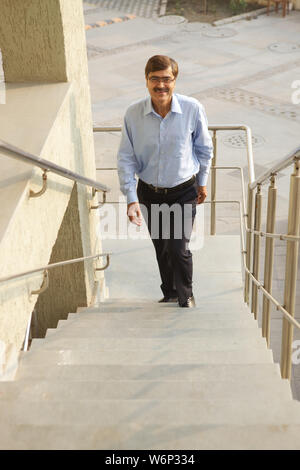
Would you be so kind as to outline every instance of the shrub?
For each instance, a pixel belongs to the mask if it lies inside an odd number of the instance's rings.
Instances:
[[[234,14],[237,14],[242,13],[245,11],[247,4],[245,0],[230,0],[230,8]]]

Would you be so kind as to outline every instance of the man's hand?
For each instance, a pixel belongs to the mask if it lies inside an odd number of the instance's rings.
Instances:
[[[200,204],[204,202],[207,196],[207,187],[205,186],[198,186],[198,193],[197,204]]]
[[[131,223],[141,226],[142,224],[142,215],[139,204],[138,202],[134,202],[127,205],[127,214]]]

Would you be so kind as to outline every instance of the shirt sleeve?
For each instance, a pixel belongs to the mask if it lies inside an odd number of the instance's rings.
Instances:
[[[199,103],[197,112],[196,117],[196,122],[195,129],[193,133],[193,145],[194,153],[200,165],[199,173],[196,176],[197,182],[199,186],[206,186],[211,165],[211,161],[213,156],[213,149],[212,140],[210,134],[209,134],[207,117],[203,106]]]
[[[117,157],[118,177],[119,175],[120,188],[122,192],[127,198],[127,204],[138,201],[136,189],[136,185],[137,181],[135,177],[137,170],[137,162],[132,143],[132,138],[128,121],[125,114],[123,129],[122,130],[122,135]]]

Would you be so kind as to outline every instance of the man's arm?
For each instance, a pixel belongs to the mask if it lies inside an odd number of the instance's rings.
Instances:
[[[122,192],[127,198],[127,204],[138,201],[136,190],[136,182],[135,174],[137,170],[137,162],[133,147],[132,138],[130,128],[125,115],[124,124],[122,130],[122,135],[117,157],[117,161],[118,173],[120,184],[120,188]]]
[[[125,115],[124,124],[122,131],[122,135],[118,153],[117,162],[121,192],[127,197],[127,214],[131,222],[137,225],[141,225],[142,221],[142,217],[136,191],[136,181],[135,174],[137,170],[137,163],[133,147],[132,138],[129,126]]]
[[[197,203],[199,204],[203,203],[207,196],[207,190],[206,186],[207,182],[212,159],[213,155],[213,149],[212,140],[208,130],[208,124],[206,114],[203,106],[199,103],[198,109],[196,117],[196,122],[195,129],[193,135],[193,146],[195,153],[200,165],[200,169],[196,177],[198,185],[198,198]]]

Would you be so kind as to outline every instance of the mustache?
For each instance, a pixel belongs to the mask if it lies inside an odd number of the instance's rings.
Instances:
[[[158,87],[154,88],[154,89],[155,92],[159,92],[160,90],[160,92],[165,91],[163,92],[167,92],[170,90],[167,88],[156,88]]]

